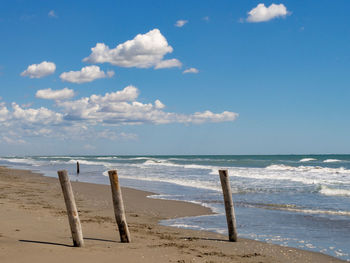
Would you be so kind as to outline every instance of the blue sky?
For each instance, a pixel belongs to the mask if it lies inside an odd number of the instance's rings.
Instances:
[[[0,155],[58,154],[278,154],[301,153],[349,153],[350,143],[349,101],[350,39],[349,1],[330,1],[200,1],[166,1],[4,1],[0,10],[0,91]]]

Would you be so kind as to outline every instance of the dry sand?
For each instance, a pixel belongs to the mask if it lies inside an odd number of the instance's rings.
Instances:
[[[151,193],[123,187],[123,195],[132,242],[128,244],[119,242],[119,234],[116,229],[109,186],[76,182],[72,183],[82,224],[85,243],[85,248],[73,248],[63,198],[57,178],[45,177],[28,171],[16,170],[0,167],[0,263],[19,262],[78,262],[179,262],[336,262],[344,262],[326,255],[244,239],[240,239],[237,243],[227,242],[227,237],[218,234],[202,231],[193,231],[161,226],[156,223],[161,219],[208,214],[211,210],[194,204],[175,201],[160,200],[147,198]]]

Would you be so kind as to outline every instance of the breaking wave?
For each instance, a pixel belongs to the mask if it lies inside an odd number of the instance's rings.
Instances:
[[[301,162],[306,162],[315,161],[318,159],[312,158],[304,158],[298,161]]]

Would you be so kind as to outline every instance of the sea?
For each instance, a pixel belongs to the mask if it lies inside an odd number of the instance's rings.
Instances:
[[[350,155],[200,155],[182,156],[178,155],[160,156],[110,156],[22,156],[0,157],[0,165],[36,171],[51,177],[57,177],[57,170],[68,169],[71,180],[104,184],[110,184],[106,172],[111,169],[117,169],[122,186],[149,191],[157,194],[148,197],[172,200],[180,200],[202,205],[211,208],[215,214],[210,215],[163,220],[160,224],[174,227],[210,231],[227,234],[227,228],[218,169],[228,169],[236,214],[238,236],[270,243],[324,253],[350,262]],[[80,162],[80,174],[76,174],[76,162]]]

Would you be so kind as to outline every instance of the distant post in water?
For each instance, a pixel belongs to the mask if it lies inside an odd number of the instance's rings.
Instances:
[[[219,170],[220,179],[222,187],[224,200],[228,229],[229,237],[229,241],[233,242],[237,242],[237,237],[236,222],[234,208],[232,197],[232,193],[230,184],[229,180],[228,171],[226,170]]]
[[[114,208],[115,216],[117,223],[120,235],[121,242],[125,243],[129,243],[131,242],[130,235],[128,227],[126,220],[124,206],[123,202],[121,189],[118,178],[117,171],[115,170],[108,171],[110,181]]]
[[[77,174],[81,173],[80,172],[80,165],[78,161],[77,162]]]
[[[62,188],[62,190],[64,197],[65,202],[70,226],[72,235],[73,243],[75,247],[80,247],[84,246],[84,242],[83,237],[81,225],[77,209],[73,192],[69,178],[66,170],[61,170],[63,171],[58,171],[59,180]]]

